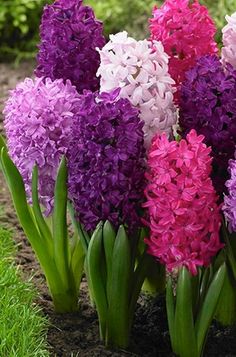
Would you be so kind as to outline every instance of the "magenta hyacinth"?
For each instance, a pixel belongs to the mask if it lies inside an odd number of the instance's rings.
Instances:
[[[4,121],[6,132],[9,153],[13,161],[18,168],[24,181],[27,194],[30,202],[31,192],[31,181],[33,166],[37,164],[39,171],[39,194],[41,203],[45,208],[45,214],[47,215],[51,213],[53,206],[54,188],[57,171],[62,155],[66,155],[71,138],[71,128],[74,116],[76,112],[76,104],[79,96],[75,87],[71,85],[70,80],[63,83],[63,79],[54,81],[48,78],[44,82],[41,77],[34,80],[27,78],[23,82],[18,84],[15,90],[11,91],[10,96],[5,105],[4,111],[5,121]]]
[[[102,23],[96,19],[93,11],[91,7],[83,5],[82,0],[56,0],[53,4],[45,6],[40,27],[40,33],[41,41],[39,45],[38,64],[37,68],[35,72],[38,77],[49,77],[53,80],[62,78],[63,80],[70,79],[72,83],[77,89],[81,94],[85,88],[94,91],[99,88],[99,79],[95,76],[100,63],[99,54],[95,48],[102,48],[105,43],[105,39],[102,33],[103,29]]]
[[[175,81],[177,85],[181,84],[185,76],[185,72],[194,66],[198,57],[208,54],[214,54],[218,52],[217,44],[214,39],[216,32],[216,27],[208,12],[207,8],[199,3],[198,0],[191,1],[187,0],[166,0],[160,8],[155,7],[153,11],[153,16],[150,27],[151,31],[151,39],[154,40],[161,41],[164,47],[166,53],[170,56],[169,65],[169,73]]]
[[[222,248],[219,237],[219,231],[221,223],[220,209],[217,205],[217,197],[210,178],[211,166],[210,149],[203,142],[204,138],[201,134],[199,137],[193,129],[187,136],[186,140],[182,139],[179,143],[175,141],[169,142],[165,134],[158,136],[154,139],[149,153],[148,162],[149,171],[146,175],[148,182],[145,192],[147,202],[143,205],[148,209],[149,217],[150,236],[146,241],[149,253],[166,265],[169,272],[184,265],[193,275],[197,274],[197,266],[209,266],[212,257]]]
[[[81,96],[78,108],[78,116],[73,126],[73,139],[68,154],[69,176],[69,194],[80,221],[88,231],[92,231],[99,221],[109,220],[116,228],[121,224],[126,224],[132,232],[140,226],[139,207],[143,200],[145,161],[144,137],[142,129],[143,124],[139,117],[137,109],[133,107],[127,99],[118,99],[119,89],[109,93],[104,93],[100,95],[87,91]]]

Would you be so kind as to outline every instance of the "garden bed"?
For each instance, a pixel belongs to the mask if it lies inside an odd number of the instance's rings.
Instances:
[[[39,297],[37,302],[43,310],[44,314],[49,317],[50,325],[48,333],[48,343],[52,356],[148,356],[153,357],[160,356],[165,357],[172,356],[171,351],[165,311],[165,303],[164,298],[151,299],[144,296],[140,298],[135,317],[134,327],[132,333],[130,352],[122,351],[111,352],[104,349],[99,341],[98,332],[98,322],[95,310],[90,304],[88,296],[86,281],[82,281],[80,299],[80,310],[75,314],[58,315],[53,312],[51,300],[48,294],[45,282],[39,266],[35,259],[34,255],[17,221],[11,202],[10,197],[2,176],[0,174],[0,207],[4,207],[1,213],[0,224],[9,228],[13,228],[15,233],[14,237],[18,245],[17,264],[19,265],[23,275],[27,278],[33,275],[33,281],[39,292]],[[236,326],[231,328],[222,328],[216,322],[211,329],[206,349],[205,356],[231,357],[236,356]],[[16,83],[27,75],[31,76],[32,72],[33,64],[26,63],[16,69],[9,65],[4,64],[0,65],[0,110],[1,110],[9,88],[15,87]],[[0,128],[2,132],[2,120],[0,120]]]

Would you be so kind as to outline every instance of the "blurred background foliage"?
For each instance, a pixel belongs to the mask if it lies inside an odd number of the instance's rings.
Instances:
[[[0,0],[0,61],[14,60],[18,62],[22,59],[27,59],[34,58],[37,50],[36,45],[38,41],[39,25],[43,6],[48,3],[52,3],[54,0]],[[111,33],[115,33],[123,30],[127,30],[129,34],[137,39],[141,39],[148,36],[148,20],[151,16],[152,9],[155,4],[158,6],[164,1],[146,0],[83,0],[86,4],[90,5],[94,8],[97,18],[101,19],[104,23],[106,38]],[[225,24],[225,14],[231,14],[236,11],[236,0],[200,0],[201,3],[207,6],[216,23],[218,28],[217,40],[220,44],[221,38],[220,30]]]
[[[38,36],[40,19],[41,18],[42,10],[45,4],[52,2],[47,0],[0,0],[0,61],[16,60],[18,62],[22,59],[29,59],[34,58],[36,51],[36,44],[39,38]]]

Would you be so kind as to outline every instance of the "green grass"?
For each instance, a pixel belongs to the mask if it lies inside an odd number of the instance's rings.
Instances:
[[[46,318],[42,316],[38,307],[33,303],[36,296],[35,290],[30,282],[23,282],[15,265],[14,261],[15,249],[10,232],[0,227],[0,357],[47,357],[49,354],[45,340],[47,324]]]

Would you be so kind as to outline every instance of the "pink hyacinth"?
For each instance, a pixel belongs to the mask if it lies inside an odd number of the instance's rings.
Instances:
[[[171,75],[178,85],[183,82],[185,72],[194,66],[198,57],[208,54],[215,54],[218,50],[214,37],[216,33],[216,27],[208,12],[207,8],[199,4],[198,0],[191,2],[188,0],[166,0],[160,8],[155,7],[153,11],[153,17],[151,20],[151,39],[160,41],[162,42],[166,53],[170,56],[169,71]]]
[[[222,59],[224,64],[229,63],[235,68],[236,68],[236,12],[231,16],[226,16],[227,24],[222,30],[223,38]]]
[[[196,275],[198,266],[208,266],[212,257],[222,248],[219,237],[219,231],[221,223],[220,209],[217,205],[217,197],[210,178],[211,166],[210,148],[203,143],[204,136],[196,134],[194,129],[187,136],[187,140],[169,142],[165,134],[154,138],[150,150],[148,160],[149,171],[146,175],[148,182],[145,192],[147,200],[144,206],[148,209],[149,215],[150,236],[146,241],[149,253],[166,265],[169,271],[182,266],[187,267],[192,274]]]
[[[120,88],[120,92],[119,97],[126,98],[139,110],[141,119],[144,123],[143,129],[144,133],[144,140],[146,148],[149,148],[153,137],[158,133],[166,132],[168,135],[172,135],[172,128],[177,119],[176,110],[173,99],[174,87],[175,82],[170,76],[168,72],[168,58],[161,43],[157,41],[150,42],[146,40],[138,41],[128,36],[127,32],[124,31],[110,36],[110,41],[99,51],[101,62],[97,75],[101,76],[101,92],[110,92],[116,88]]]

